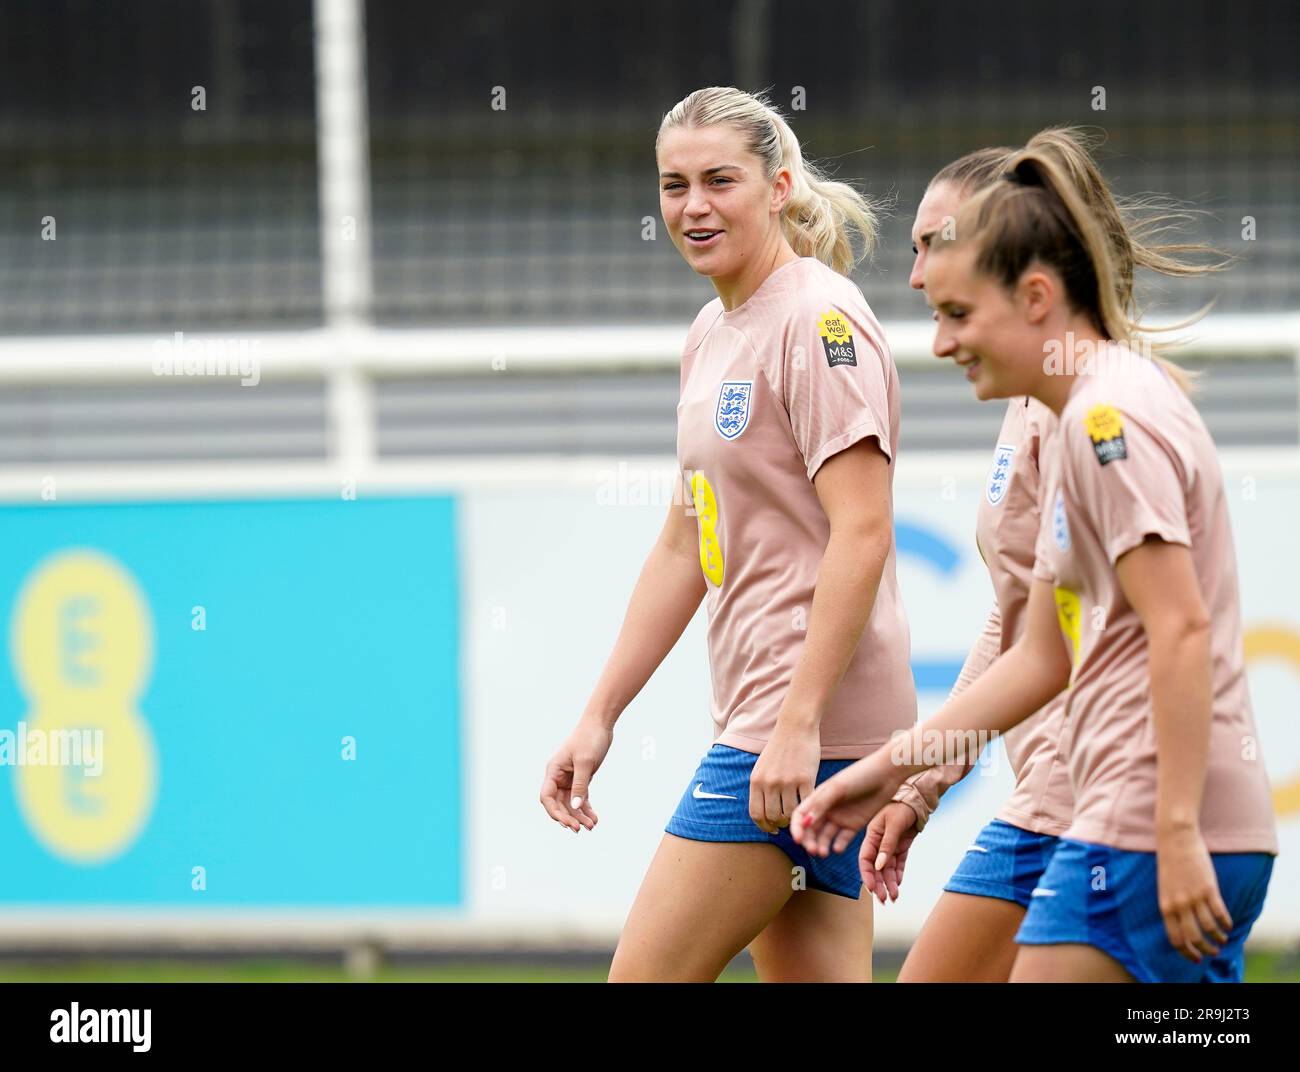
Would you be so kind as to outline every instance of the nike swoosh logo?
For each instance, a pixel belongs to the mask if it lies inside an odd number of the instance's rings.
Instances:
[[[1031,892],[1031,897],[1053,897],[1057,895],[1056,891],[1040,887],[1036,887]]]
[[[727,799],[736,800],[738,797],[730,795],[711,793],[703,790],[703,783],[698,783],[695,788],[692,795],[696,799]]]

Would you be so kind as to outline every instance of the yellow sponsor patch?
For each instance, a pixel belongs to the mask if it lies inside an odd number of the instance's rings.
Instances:
[[[1127,459],[1127,454],[1122,417],[1116,408],[1107,404],[1099,404],[1090,409],[1084,419],[1085,428],[1092,442],[1099,464],[1105,465],[1112,461]]]
[[[1098,442],[1114,438],[1123,434],[1123,426],[1121,414],[1115,407],[1105,404],[1099,404],[1090,410],[1085,419],[1085,426],[1093,442]]]
[[[823,338],[841,342],[848,341],[851,337],[851,332],[847,321],[841,314],[832,309],[823,314],[818,321],[819,332]]]
[[[829,366],[846,365],[856,366],[856,355],[850,324],[844,316],[833,308],[821,315],[818,321],[818,329]]]

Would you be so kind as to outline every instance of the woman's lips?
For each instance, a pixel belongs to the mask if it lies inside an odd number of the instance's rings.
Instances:
[[[705,239],[700,239],[692,238],[689,233],[685,236],[689,245],[694,248],[700,249],[709,247],[719,242],[722,236],[726,232],[720,231],[716,231]]]

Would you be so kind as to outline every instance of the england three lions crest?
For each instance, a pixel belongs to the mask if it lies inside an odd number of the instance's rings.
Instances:
[[[986,496],[990,505],[997,506],[1004,499],[1009,481],[1011,466],[1015,451],[1016,445],[998,444],[995,453],[993,465],[990,471],[986,488]]]
[[[749,422],[753,381],[724,381],[720,387],[715,415],[715,428],[725,440],[734,440],[743,432]]]

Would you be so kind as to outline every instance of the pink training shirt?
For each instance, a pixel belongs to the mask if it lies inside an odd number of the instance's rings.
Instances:
[[[1035,399],[1019,397],[1009,400],[977,517],[976,540],[995,591],[996,604],[967,658],[952,694],[961,693],[1019,638],[1023,630],[1039,523],[1039,457],[1042,444],[1053,434],[1057,420],[1049,408]],[[1062,694],[1002,738],[1017,784],[997,818],[1026,830],[1059,836],[1069,827],[1073,805],[1067,764],[1061,752],[1065,700]],[[954,764],[927,771],[906,781],[893,799],[909,804],[916,813],[918,830],[924,827],[944,791],[971,770],[971,766]]]
[[[1269,785],[1252,712],[1245,667],[1236,564],[1222,477],[1213,441],[1193,404],[1155,362],[1114,346],[1091,370],[1077,377],[1044,459],[1042,515],[1034,577],[1053,582],[1061,627],[1075,659],[1067,701],[1067,743],[1076,808],[1067,837],[1132,851],[1154,851],[1157,759],[1147,638],[1136,612],[1127,604],[1116,578],[1115,562],[1149,535],[1190,548],[1201,594],[1211,622],[1212,723],[1200,821],[1208,852],[1277,852],[1277,838]]]
[[[728,313],[717,298],[702,309],[689,333],[683,355],[678,420],[678,462],[697,515],[701,562],[707,585],[708,639],[712,686],[711,709],[716,742],[758,754],[769,739],[801,655],[816,582],[831,529],[812,481],[825,459],[871,436],[889,459],[891,487],[900,413],[898,376],[882,331],[857,285],[812,257],[805,257],[778,267],[746,302]],[[910,667],[910,634],[896,579],[892,543],[873,607],[849,666],[824,712],[820,726],[822,758],[861,758],[916,721],[916,693]],[[892,495],[877,507],[892,514]]]

